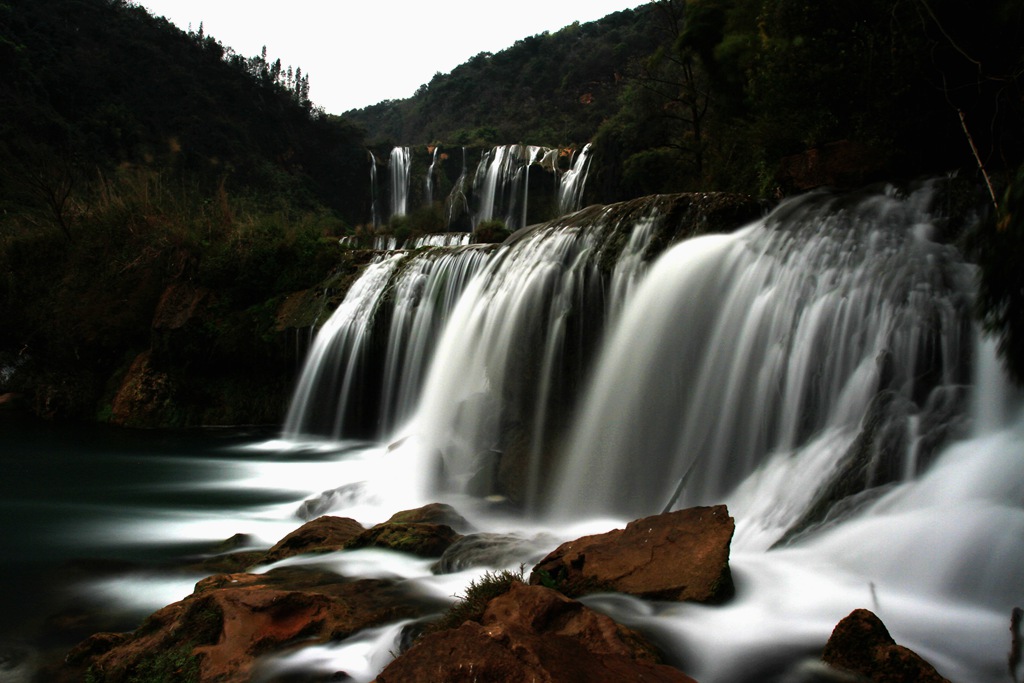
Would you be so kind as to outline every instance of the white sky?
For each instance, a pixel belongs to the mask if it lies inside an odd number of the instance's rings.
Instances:
[[[284,68],[298,67],[309,76],[311,100],[329,113],[338,114],[385,100],[407,98],[439,72],[447,73],[481,51],[496,53],[510,46],[517,40],[547,31],[554,32],[578,20],[583,24],[619,10],[647,4],[640,0],[516,0],[497,2],[482,0],[292,0],[286,4],[245,0],[136,0],[154,16],[163,16],[183,30],[198,30],[201,22],[205,33],[245,57],[257,56],[266,45],[270,63],[279,58]]]

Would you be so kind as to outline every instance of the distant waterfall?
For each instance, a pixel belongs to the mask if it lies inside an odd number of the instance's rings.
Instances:
[[[372,152],[368,152],[370,160],[371,213],[371,225],[375,228],[381,225],[381,219],[379,211],[379,194],[377,178],[377,162],[375,157]]]
[[[463,146],[462,151],[462,160],[461,171],[450,192],[445,201],[444,212],[445,224],[448,229],[452,229],[453,222],[469,212],[467,193],[468,172],[466,160],[466,150]]]
[[[569,170],[564,173],[560,181],[558,195],[559,210],[562,215],[570,213],[579,209],[582,202],[582,198],[590,163],[589,153],[592,145],[588,142],[573,160]]]
[[[408,205],[411,158],[410,149],[406,147],[394,147],[391,152],[389,164],[391,199],[391,216],[401,216],[408,214]]]
[[[437,163],[441,153],[440,146],[435,146],[431,153],[431,162],[428,169],[425,180],[425,200],[428,205],[433,202],[434,188],[438,171]]]

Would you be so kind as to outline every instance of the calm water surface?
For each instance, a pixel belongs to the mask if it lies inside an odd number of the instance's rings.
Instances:
[[[222,542],[238,533],[247,534],[230,549],[268,546],[303,522],[294,515],[299,504],[326,478],[317,472],[330,465],[337,452],[282,453],[266,446],[252,447],[272,434],[266,429],[209,429],[175,432],[130,430],[78,425],[59,425],[35,421],[22,414],[0,415],[0,529],[5,557],[0,570],[0,637],[4,642],[52,648],[70,646],[96,630],[132,629],[150,612],[190,593],[196,580],[209,573],[189,562],[229,549]]]

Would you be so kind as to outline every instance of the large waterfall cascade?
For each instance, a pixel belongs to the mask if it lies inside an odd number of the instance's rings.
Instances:
[[[392,254],[370,266],[311,350],[309,366],[336,363],[333,391],[344,390],[371,309],[387,330],[377,435],[392,448],[367,451],[367,461],[388,462],[362,482],[366,492],[354,508],[350,498],[326,498],[318,510],[344,511],[449,500],[479,526],[533,539],[522,556],[503,557],[508,566],[533,562],[556,543],[670,508],[725,501],[738,523],[731,556],[738,596],[726,606],[660,605],[620,596],[596,596],[589,601],[628,624],[654,632],[674,663],[705,683],[765,680],[819,652],[836,622],[858,606],[877,612],[897,640],[920,653],[952,681],[1005,681],[1010,610],[1024,603],[1024,467],[1024,424],[1016,398],[972,321],[973,270],[952,246],[934,241],[936,182],[906,194],[890,189],[846,196],[818,193],[790,200],[740,231],[689,238],[664,250],[665,220],[655,201],[629,213],[601,206],[543,225],[491,251],[463,248],[437,250],[431,264]],[[292,411],[315,413],[323,395],[307,366]],[[496,492],[517,500],[518,516],[499,516],[483,500]],[[288,416],[292,439],[307,432],[301,419]],[[393,648],[393,632],[377,648]]]

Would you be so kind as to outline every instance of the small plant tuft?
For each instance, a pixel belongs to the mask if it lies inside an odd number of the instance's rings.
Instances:
[[[485,573],[480,579],[471,581],[466,590],[465,595],[436,621],[423,631],[423,635],[458,627],[466,621],[481,622],[483,614],[491,600],[508,592],[515,583],[525,583],[524,576],[525,566],[521,565],[518,571],[506,570]]]

